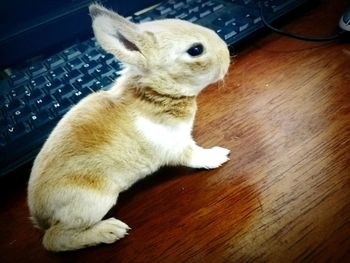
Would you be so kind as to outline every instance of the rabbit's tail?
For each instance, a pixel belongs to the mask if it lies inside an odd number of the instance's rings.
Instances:
[[[65,251],[81,249],[81,248],[98,245],[98,244],[103,243],[109,244],[114,242],[119,239],[125,236],[130,228],[124,223],[114,218],[110,218],[99,222],[89,227],[73,228],[68,228],[64,225],[60,223],[52,226],[46,230],[43,239],[43,244],[46,249],[52,251]]]

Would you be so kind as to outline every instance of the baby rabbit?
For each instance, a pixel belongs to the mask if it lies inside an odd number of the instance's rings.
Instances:
[[[162,166],[169,165],[181,165],[189,167],[210,169],[218,167],[228,160],[229,150],[219,147],[205,149],[197,145],[191,135],[196,108],[196,95],[206,86],[223,78],[229,67],[230,57],[226,44],[211,30],[185,21],[170,19],[135,24],[115,13],[97,4],[93,4],[89,8],[93,21],[93,28],[97,41],[107,51],[115,55],[125,66],[121,75],[110,90],[93,93],[82,100],[66,114],[53,130],[34,162],[28,187],[28,203],[33,222],[38,227],[45,230],[43,244],[46,249],[53,251],[74,250],[103,243],[112,243],[125,236],[130,228],[124,223],[114,218],[102,219],[112,206],[116,204],[118,195],[137,181],[154,172]]]

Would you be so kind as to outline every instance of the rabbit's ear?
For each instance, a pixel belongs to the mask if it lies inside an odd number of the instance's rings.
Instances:
[[[138,26],[118,14],[103,7],[97,4],[93,4],[88,7],[93,20],[93,28],[96,39],[105,50],[115,55],[118,59],[127,64],[133,65],[142,68],[147,68],[147,60],[144,51],[150,48],[152,38],[147,34],[139,30]]]

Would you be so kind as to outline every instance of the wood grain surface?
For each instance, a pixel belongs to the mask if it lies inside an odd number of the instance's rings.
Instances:
[[[104,245],[75,252],[53,253],[45,251],[41,244],[42,233],[31,226],[26,201],[26,186],[30,167],[25,167],[9,178],[0,181],[0,262],[179,262],[350,262],[350,42],[311,43],[294,40],[271,33],[265,33],[244,45],[232,59],[233,63],[224,82],[209,86],[198,98],[199,109],[194,129],[194,136],[200,145],[208,147],[218,145],[231,149],[231,160],[219,169],[207,171],[182,168],[165,168],[139,183],[121,195],[117,205],[109,214],[127,223],[132,229],[127,237],[111,245]],[[345,0],[331,1],[318,1],[313,8],[307,7],[294,14],[289,22],[280,24],[284,29],[310,35],[328,35],[333,33],[341,13],[349,2]]]

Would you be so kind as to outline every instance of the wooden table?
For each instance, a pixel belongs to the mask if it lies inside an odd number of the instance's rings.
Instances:
[[[1,181],[0,216],[0,262],[196,262],[350,262],[350,42],[311,43],[293,40],[270,32],[252,40],[238,51],[225,82],[209,86],[198,98],[199,109],[194,130],[194,136],[200,144],[207,147],[218,145],[232,149],[231,160],[219,169],[209,171],[180,168],[165,168],[121,195],[119,202],[110,214],[132,226],[130,235],[112,245],[104,245],[79,251],[55,254],[45,251],[41,245],[41,232],[32,227],[26,204],[26,185],[30,167],[25,167],[14,177]],[[349,1],[344,0],[334,1],[320,1],[312,8],[305,8],[292,16],[289,22],[281,25],[284,29],[310,35],[328,35],[333,33],[341,13]]]

